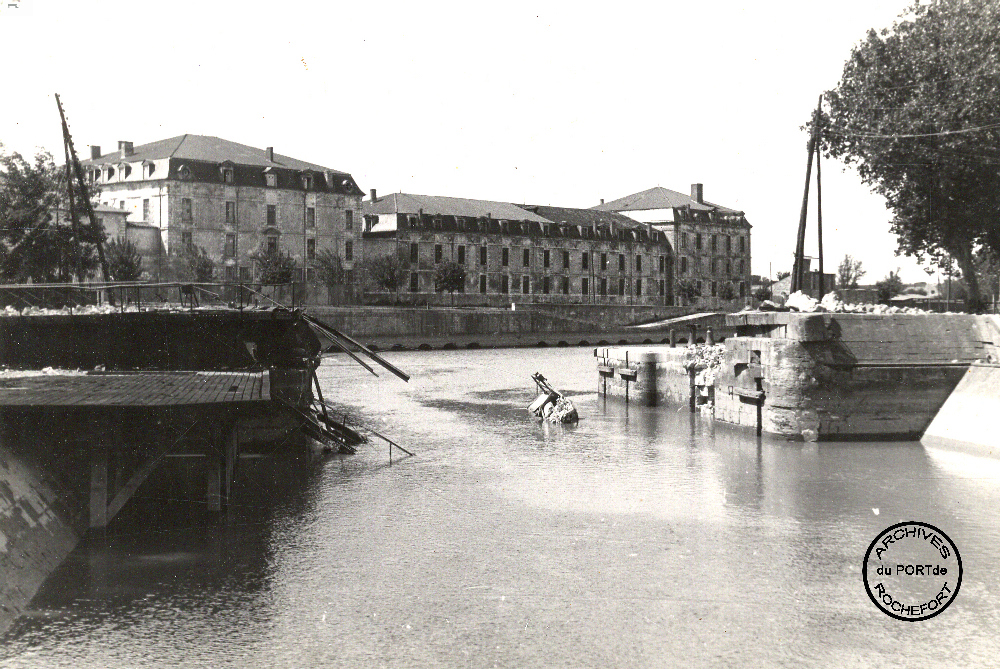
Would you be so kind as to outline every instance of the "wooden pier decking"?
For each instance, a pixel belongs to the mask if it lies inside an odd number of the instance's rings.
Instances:
[[[149,407],[226,405],[235,406],[271,401],[269,375],[266,371],[210,372],[159,372],[155,371],[73,374],[45,374],[41,372],[32,376],[0,376],[0,407]]]

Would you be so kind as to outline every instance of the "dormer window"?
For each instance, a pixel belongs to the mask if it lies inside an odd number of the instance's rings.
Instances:
[[[181,165],[178,170],[178,175],[180,179],[185,180],[189,180],[191,177],[191,171],[189,167],[185,165]]]
[[[110,181],[113,176],[115,175],[115,171],[114,167],[110,166],[107,166],[107,175],[106,180]]]
[[[124,180],[130,175],[131,171],[131,167],[126,163],[120,163],[119,166],[119,179]]]
[[[223,171],[223,179],[225,183],[234,183],[234,170],[231,168],[225,168]]]
[[[151,177],[155,169],[155,163],[151,161],[147,160],[142,163],[143,174],[143,178],[147,179]]]
[[[267,187],[273,188],[277,187],[277,175],[270,166],[269,168],[265,169],[265,182]]]
[[[312,190],[313,186],[313,179],[312,175],[308,174],[304,174],[301,178],[302,184],[304,190]]]

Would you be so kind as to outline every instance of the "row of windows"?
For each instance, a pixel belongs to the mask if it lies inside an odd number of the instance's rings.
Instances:
[[[733,275],[733,261],[726,259],[712,258],[709,264],[711,274],[719,274],[724,265],[726,276]],[[688,258],[683,255],[680,259],[679,275],[685,275],[688,271]],[[744,260],[739,258],[736,262],[737,276],[742,276],[745,269]]]
[[[466,265],[466,246],[460,244],[457,248],[457,264]],[[542,266],[547,269],[551,267],[552,260],[550,249],[543,249],[542,254]],[[440,264],[443,260],[444,250],[442,244],[436,244],[434,248],[434,262]],[[410,243],[410,263],[418,263],[419,247],[417,243]],[[505,267],[510,266],[510,248],[501,248],[501,264]],[[522,267],[531,267],[531,249],[522,249]],[[561,253],[562,269],[570,269],[570,252],[564,250],[556,253]],[[488,248],[484,246],[479,246],[479,265],[487,265]],[[581,268],[585,270],[589,269],[590,253],[585,251],[581,255]],[[600,266],[601,271],[605,271],[609,268],[608,253],[601,253]],[[618,254],[618,268],[620,272],[626,271],[626,254]],[[641,272],[643,265],[643,255],[636,255],[634,267],[636,272]],[[666,272],[666,256],[660,255],[658,259],[660,272]]]
[[[181,198],[181,221],[190,225],[193,221],[193,203],[191,198]],[[235,201],[225,201],[225,217],[226,225],[235,227],[237,223]],[[266,226],[276,227],[278,219],[278,205],[268,204],[266,208]],[[305,226],[310,229],[315,228],[316,220],[315,207],[306,207]],[[353,230],[353,210],[345,210],[345,229]],[[149,206],[149,200],[145,199],[143,203],[144,220],[148,220]]]
[[[566,295],[570,294],[570,277],[557,277],[543,276],[541,282],[541,294],[548,294],[556,292]],[[599,283],[595,282],[595,289],[599,290],[598,294],[603,297],[610,295],[626,296],[632,286],[632,282],[628,282],[623,278],[619,279],[616,293],[612,284],[610,294],[608,278],[602,277]],[[522,276],[519,281],[515,278],[513,282],[515,290],[519,287],[522,294],[531,294],[531,282],[529,276]],[[508,295],[511,291],[511,278],[507,275],[501,275],[499,293]],[[419,274],[413,271],[410,275],[409,288],[410,292],[419,292]],[[487,275],[479,275],[478,286],[480,294],[487,294]],[[590,284],[587,278],[581,278],[581,295],[590,295]],[[636,279],[634,283],[635,295],[641,296],[643,288],[643,279]],[[653,282],[659,296],[664,296],[665,284],[663,280]],[[459,292],[465,292],[464,285],[459,288]]]
[[[226,233],[223,257],[230,258],[237,256],[237,236],[233,233]],[[265,247],[268,253],[272,254],[277,252],[279,248],[277,235],[270,235],[265,238]],[[316,256],[316,240],[309,237],[306,241],[306,260],[314,260]],[[192,233],[188,231],[181,231],[181,243],[183,247],[190,249],[193,245]],[[352,240],[346,240],[344,248],[344,261],[353,261],[353,244]]]
[[[731,253],[733,244],[731,236],[714,233],[709,235],[704,235],[710,239],[710,247],[712,252],[718,252],[723,244],[727,253]],[[701,233],[694,233],[694,246],[695,250],[703,250],[703,234]],[[687,249],[691,248],[689,235],[693,233],[683,232],[681,236],[681,249]],[[738,236],[738,247],[739,253],[746,253],[746,238],[742,236]],[[720,237],[723,241],[720,245]]]

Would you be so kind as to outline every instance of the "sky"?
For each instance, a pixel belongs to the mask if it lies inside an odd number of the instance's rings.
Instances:
[[[705,200],[744,211],[752,226],[752,272],[766,276],[791,269],[805,177],[807,136],[802,130],[823,91],[835,87],[851,49],[872,28],[890,27],[910,0],[743,1],[571,3],[371,2],[172,2],[21,0],[20,7],[0,9],[0,48],[5,56],[0,114],[0,140],[8,152],[62,151],[62,140],[54,93],[60,93],[78,153],[85,156],[91,143],[113,151],[119,139],[141,144],[186,133],[216,136],[352,173],[360,188],[574,207],[588,207],[656,186],[689,193],[691,183],[703,183]],[[846,253],[861,261],[872,283],[898,268],[907,283],[929,278],[912,259],[898,256],[884,201],[839,163],[824,159],[822,171],[825,270],[832,273]],[[816,255],[816,211],[810,207],[806,253]]]

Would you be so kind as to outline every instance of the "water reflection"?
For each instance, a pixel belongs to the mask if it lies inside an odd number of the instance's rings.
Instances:
[[[953,666],[989,666],[1000,650],[993,633],[1000,609],[996,586],[1000,522],[995,518],[1000,470],[928,452],[916,443],[797,445],[724,428],[686,410],[622,405],[596,397],[593,357],[578,349],[388,353],[393,362],[414,375],[410,384],[358,376],[355,366],[332,360],[320,370],[326,395],[418,455],[389,462],[387,445],[373,441],[357,455],[310,462],[248,462],[237,506],[222,524],[163,503],[157,515],[133,509],[129,526],[80,548],[34,602],[34,611],[2,640],[0,664],[13,667],[184,666],[714,666],[897,666],[900,658]],[[900,520],[922,520],[943,528],[960,547],[967,569],[959,599],[945,614],[920,624],[898,623],[875,609],[864,592],[859,572],[865,549],[879,531]],[[523,409],[534,395],[530,374],[536,370],[572,394],[582,419],[575,427],[535,422]]]

